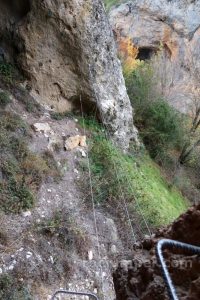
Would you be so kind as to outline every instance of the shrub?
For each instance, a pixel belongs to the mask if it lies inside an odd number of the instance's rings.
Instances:
[[[147,111],[152,102],[156,101],[158,98],[153,88],[154,84],[153,71],[150,65],[146,63],[141,62],[131,73],[124,73],[126,85],[129,97],[130,97],[131,103],[134,108],[135,114],[135,121],[139,126],[142,121],[143,119],[143,114]]]
[[[16,280],[12,275],[1,275],[0,278],[0,299],[13,300],[33,300],[33,298],[28,288],[21,283]]]
[[[28,127],[20,117],[14,114],[6,112],[1,112],[0,117],[0,145],[1,149],[0,158],[0,171],[2,175],[0,182],[0,209],[6,212],[18,213],[23,210],[30,209],[34,205],[37,192],[41,184],[47,176],[58,177],[58,168],[53,158],[44,154],[43,156],[34,154],[29,150],[28,145],[30,135]]]
[[[167,151],[174,149],[180,149],[184,143],[186,135],[185,128],[185,118],[172,107],[164,100],[161,97],[156,90],[156,85],[154,81],[153,71],[150,64],[144,63],[138,66],[131,74],[127,75],[126,82],[128,93],[135,112],[135,121],[144,143],[149,151],[152,157],[158,159],[167,155]]]
[[[5,80],[5,81],[10,82],[12,81],[13,73],[14,73],[14,69],[12,65],[12,64],[4,62],[0,62],[0,74],[2,75]]]
[[[5,108],[11,101],[8,93],[4,92],[0,92],[0,106],[1,108]]]
[[[0,75],[2,80],[7,84],[11,84],[15,81],[19,81],[23,79],[22,76],[19,71],[16,65],[9,63],[5,61],[1,61],[0,64]]]
[[[162,100],[158,100],[150,105],[148,109],[145,113],[143,123],[144,127],[141,131],[141,135],[145,144],[147,147],[150,153],[153,158],[159,157],[160,154],[166,152],[171,149],[178,148],[180,149],[183,144],[184,140],[184,132],[183,128],[182,119],[179,113],[177,112],[164,101]]]

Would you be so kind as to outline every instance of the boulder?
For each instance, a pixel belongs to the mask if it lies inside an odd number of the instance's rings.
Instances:
[[[51,132],[52,132],[50,125],[47,123],[34,123],[32,127],[33,127],[34,131],[39,132],[43,132],[41,133],[47,134]]]
[[[78,147],[79,146],[83,147],[87,147],[86,140],[86,136],[85,136],[75,135],[77,136],[72,136],[66,139],[65,144],[65,149],[68,151],[72,150]]]
[[[20,4],[17,11],[4,2],[0,4],[0,32],[3,48],[10,52],[10,59],[14,58],[18,65],[29,79],[29,91],[41,102],[46,103],[56,110],[61,111],[69,110],[73,106],[80,106],[80,99],[86,111],[96,107],[99,115],[116,142],[124,148],[128,146],[130,139],[137,139],[137,132],[133,125],[132,108],[126,90],[122,73],[121,65],[117,57],[117,53],[112,31],[107,18],[102,0],[60,0],[56,1],[48,0],[34,0],[27,6],[27,1],[20,0]],[[12,36],[8,43],[7,36]]]

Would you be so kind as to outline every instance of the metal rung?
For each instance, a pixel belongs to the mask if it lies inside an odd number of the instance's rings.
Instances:
[[[181,242],[168,239],[161,239],[157,244],[156,251],[157,257],[162,269],[163,273],[164,280],[167,287],[170,300],[179,300],[177,295],[176,290],[174,286],[168,270],[165,261],[163,254],[163,252],[164,248],[168,248],[172,249],[174,248],[189,252],[193,254],[200,254],[200,247],[184,243]]]
[[[59,290],[55,292],[51,299],[51,300],[55,300],[55,297],[60,294],[74,295],[83,296],[87,296],[91,299],[99,300],[97,296],[91,293],[77,292],[70,291],[64,290]]]

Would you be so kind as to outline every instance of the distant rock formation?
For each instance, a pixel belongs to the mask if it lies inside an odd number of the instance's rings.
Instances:
[[[74,105],[80,105],[79,99],[81,94],[84,107],[88,109],[97,105],[97,110],[104,123],[109,129],[115,140],[123,147],[127,147],[131,138],[137,139],[137,132],[133,125],[132,110],[125,86],[120,63],[118,59],[112,32],[101,0],[60,0],[56,1],[46,0],[23,0],[13,1],[1,1],[0,8],[1,19],[0,24],[0,46],[9,58],[18,64],[29,79],[29,88],[40,101],[49,105],[59,111],[70,109]]]
[[[169,299],[166,287],[164,283],[160,266],[158,265],[155,253],[155,248],[157,241],[161,238],[167,238],[195,245],[200,246],[200,237],[199,233],[200,219],[200,205],[191,208],[169,227],[163,230],[159,230],[153,238],[144,240],[140,245],[137,245],[137,251],[133,251],[133,260],[121,262],[114,274],[114,282],[117,296],[117,300],[145,300],[150,299],[165,300]],[[200,295],[200,264],[199,257],[196,255],[189,256],[188,254],[184,255],[182,251],[165,250],[165,256],[171,276],[179,297],[184,300],[198,300]]]
[[[112,8],[109,15],[111,25],[118,41],[124,38],[130,38],[132,42],[139,49],[138,58],[144,60],[151,58],[157,51],[162,50],[165,57],[162,68],[163,72],[172,73],[167,75],[173,77],[166,89],[166,97],[170,103],[183,112],[187,112],[191,109],[192,93],[193,82],[190,69],[193,68],[193,65],[200,67],[200,2],[193,0],[154,0],[132,0]],[[167,67],[170,63],[172,66],[171,70]]]

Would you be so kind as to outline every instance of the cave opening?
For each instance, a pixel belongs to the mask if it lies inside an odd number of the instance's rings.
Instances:
[[[138,49],[138,52],[137,59],[142,60],[147,60],[151,59],[151,58],[155,53],[155,49],[148,47],[142,47]]]
[[[11,12],[9,13],[18,19],[18,20],[21,19],[27,15],[31,9],[31,4],[30,0],[1,0],[1,2],[4,6],[5,7]]]

